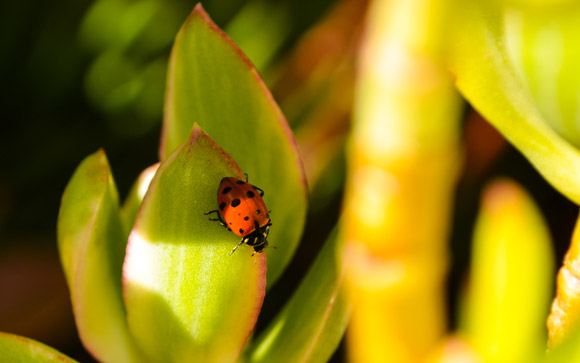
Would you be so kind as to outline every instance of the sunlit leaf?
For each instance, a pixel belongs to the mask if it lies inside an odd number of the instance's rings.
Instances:
[[[553,130],[535,103],[529,91],[514,69],[506,47],[508,43],[504,37],[503,17],[502,8],[495,2],[482,2],[474,0],[468,0],[455,3],[454,10],[455,23],[450,34],[450,67],[455,76],[458,88],[471,104],[516,147],[524,154],[552,186],[576,203],[580,203],[580,155],[580,151]]]
[[[258,337],[248,355],[248,362],[327,362],[338,345],[346,328],[350,316],[351,304],[344,291],[344,269],[340,259],[340,251],[337,234],[333,233],[298,289],[282,310],[263,333]]]
[[[206,212],[216,209],[217,189],[222,176],[244,178],[238,166],[196,125],[189,140],[163,162],[150,185],[130,237],[124,269],[124,295],[127,308],[129,327],[137,342],[150,361],[177,362],[193,361],[206,362],[235,361],[254,326],[265,294],[266,257],[264,253],[253,255],[253,248],[243,245],[231,256],[230,251],[241,239],[218,224],[208,219]]]
[[[70,290],[77,327],[82,341],[89,351],[100,360],[110,362],[127,362],[135,360],[131,338],[129,337],[122,297],[121,282],[123,261],[125,256],[126,240],[121,221],[117,192],[104,151],[100,150],[86,158],[77,169],[67,187],[63,196],[58,221],[58,242],[61,260]]]
[[[521,7],[506,7],[502,18],[504,35],[507,53],[515,71],[531,94],[535,103],[547,122],[561,135],[576,147],[580,146],[580,83],[580,73],[577,68],[580,63],[580,48],[577,43],[580,36],[580,3],[563,5],[553,4],[537,8]]]
[[[306,193],[303,173],[295,142],[285,119],[256,70],[241,51],[211,20],[199,4],[194,10],[180,31],[175,42],[170,62],[162,143],[160,152],[162,160],[186,140],[193,124],[197,122],[236,162],[249,177],[250,182],[265,190],[264,200],[271,211],[272,225],[269,242],[278,249],[268,251],[268,283],[274,282],[292,257],[303,229],[306,207]]]
[[[546,340],[545,321],[553,284],[553,255],[548,229],[540,213],[528,195],[512,181],[498,181],[487,189],[482,200],[482,207],[476,223],[472,256],[472,264],[467,298],[460,325],[474,345],[488,361],[517,362],[525,362],[544,353]]]
[[[33,362],[38,363],[61,362],[76,362],[76,361],[53,349],[43,344],[28,338],[0,332],[0,356],[3,362]]]
[[[131,230],[140,207],[151,181],[155,174],[159,166],[159,162],[149,167],[142,172],[135,183],[132,187],[121,209],[121,215],[124,227],[127,237],[128,237]]]

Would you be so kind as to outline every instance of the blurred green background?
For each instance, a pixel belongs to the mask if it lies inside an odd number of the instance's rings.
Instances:
[[[174,36],[194,5],[195,1],[173,0],[71,0],[40,1],[0,2],[0,103],[2,112],[0,136],[0,330],[23,335],[39,340],[81,361],[93,360],[82,348],[76,334],[67,290],[56,250],[56,222],[61,195],[67,182],[82,159],[99,148],[105,148],[122,198],[142,170],[157,161],[167,59]],[[309,214],[304,238],[295,260],[266,299],[257,329],[261,328],[283,303],[301,278],[337,219],[340,206],[344,169],[344,147],[349,125],[356,57],[366,5],[363,0],[237,0],[219,1],[202,1],[213,20],[231,36],[253,61],[271,88],[295,132],[303,154],[311,194]],[[465,152],[464,170],[457,191],[451,246],[453,260],[449,278],[449,309],[453,325],[456,295],[468,260],[473,221],[482,185],[497,175],[510,176],[529,190],[544,212],[557,245],[557,257],[560,261],[568,244],[578,209],[553,190],[513,148],[469,107],[466,112],[463,143]],[[340,361],[340,351],[333,359]]]

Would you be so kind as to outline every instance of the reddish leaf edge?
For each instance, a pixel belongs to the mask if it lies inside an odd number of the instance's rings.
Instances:
[[[267,282],[267,261],[265,253],[259,253],[254,257],[256,262],[259,266],[259,275],[261,283],[258,287],[260,294],[256,296],[259,302],[259,303],[254,310],[253,314],[250,319],[250,328],[240,347],[238,351],[238,357],[241,356],[247,344],[255,329],[257,321],[261,312],[265,298]]]
[[[139,224],[142,217],[142,206],[148,203],[150,198],[152,187],[158,183],[158,179],[162,172],[184,148],[188,148],[190,153],[200,137],[206,137],[211,143],[225,158],[238,173],[234,177],[242,179],[245,176],[235,161],[195,122],[192,131],[189,137],[184,144],[183,144],[171,153],[172,154],[162,161],[150,183],[146,193],[141,204],[141,207],[137,215],[133,225],[133,229]],[[126,252],[125,262],[127,261],[130,253],[132,238],[129,236]],[[123,270],[123,295],[125,295],[126,277],[125,264]]]
[[[80,259],[77,263],[73,263],[74,267],[71,278],[69,289],[71,297],[72,310],[79,337],[84,348],[94,357],[100,360],[104,360],[100,352],[99,348],[93,346],[92,342],[85,329],[78,328],[79,322],[83,320],[86,303],[78,289],[72,287],[79,285],[78,279],[82,276],[80,272],[84,270],[83,266],[87,257],[88,238],[81,245],[82,253],[77,254]],[[113,187],[116,188],[110,165],[106,152],[103,148],[99,148],[96,152],[88,156],[88,158],[95,156],[100,173],[101,182],[105,184],[103,191],[103,196],[109,188],[108,183],[108,178],[113,178]],[[87,230],[92,231],[95,225],[98,212],[101,208],[102,202],[102,198],[100,198],[97,212],[92,214]],[[66,196],[66,190],[61,200],[61,206]],[[71,269],[73,268],[71,264]]]
[[[77,361],[67,356],[59,351],[36,340],[22,336],[10,333],[0,332],[0,337],[12,339],[19,342],[23,343],[31,347],[36,352],[42,352],[51,358],[63,362],[73,363]]]
[[[304,164],[300,154],[298,144],[290,128],[286,119],[262,77],[246,55],[225,32],[214,23],[203,7],[201,3],[197,3],[191,13],[185,21],[180,30],[175,40],[175,44],[178,43],[182,33],[181,30],[187,27],[188,24],[196,18],[201,19],[211,30],[215,32],[227,42],[235,51],[245,63],[259,85],[264,95],[272,106],[279,124],[282,129],[294,152],[295,162],[298,167],[300,180],[306,197],[308,193],[308,186],[306,176],[304,170]],[[172,51],[169,64],[168,85],[166,93],[166,104],[169,104],[168,100],[172,99],[172,72],[175,61],[175,52]],[[159,150],[159,156],[160,160],[164,160],[165,154],[164,150],[166,130],[169,111],[166,108],[161,134],[161,140]]]
[[[233,176],[240,179],[244,179],[244,174],[232,157],[222,148],[195,122],[192,131],[187,141],[179,147],[165,160],[161,162],[155,174],[143,199],[142,205],[146,204],[150,196],[151,187],[157,183],[161,171],[165,169],[165,165],[169,164],[184,148],[188,148],[190,153],[200,137],[206,138],[213,146],[217,150],[218,150],[237,172],[237,175]],[[260,293],[256,297],[259,302],[254,310],[253,314],[250,319],[249,328],[247,334],[239,348],[238,354],[241,355],[246,345],[254,330],[262,308],[266,293],[267,279],[267,262],[265,253],[259,253],[254,257],[255,261],[259,266],[259,275],[261,283],[258,287]],[[123,267],[122,295],[125,296],[126,292],[125,288],[127,285],[125,268],[126,264]],[[126,250],[125,261],[129,259],[132,238],[129,236]],[[141,208],[134,222],[134,226],[138,225],[141,215]]]

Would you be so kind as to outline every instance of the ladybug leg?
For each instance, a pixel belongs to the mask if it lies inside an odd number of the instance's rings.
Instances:
[[[209,218],[210,221],[217,221],[224,222],[218,210],[213,210],[203,214],[206,215],[211,215],[212,213],[216,213],[218,217],[219,218]]]
[[[244,173],[245,177],[245,181],[248,182],[248,174],[246,173]]]
[[[233,248],[229,255],[231,256],[243,243],[244,245],[244,239],[241,239],[239,243]]]
[[[210,221],[219,221],[221,225],[225,227],[228,231],[232,231],[231,230],[227,225],[227,224],[223,219],[221,215],[218,210],[213,210],[211,211],[203,214],[208,215],[210,215],[215,212],[218,218],[209,218]]]
[[[264,193],[264,191],[260,188],[253,185],[251,186],[258,191],[261,197],[263,197]]]

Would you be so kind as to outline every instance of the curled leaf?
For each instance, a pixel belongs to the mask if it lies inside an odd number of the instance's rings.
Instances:
[[[516,147],[523,153],[552,186],[574,202],[580,203],[580,160],[580,151],[556,132],[545,118],[528,90],[512,65],[504,36],[503,15],[502,9],[498,2],[481,2],[473,0],[457,2],[454,8],[454,24],[450,39],[449,66],[455,76],[457,86],[466,99]]]
[[[537,9],[524,6],[505,7],[502,19],[507,54],[516,74],[530,93],[535,103],[547,122],[558,134],[577,147],[580,147],[580,125],[577,120],[580,109],[580,74],[578,70],[580,54],[577,44],[580,33],[580,3],[570,4],[547,4]]]
[[[137,360],[127,326],[121,290],[122,267],[125,254],[126,240],[122,225],[117,192],[104,151],[100,150],[86,158],[78,168],[67,186],[62,199],[58,220],[58,245],[61,259],[71,294],[74,314],[79,334],[86,348],[101,361],[114,362],[128,362]]]

